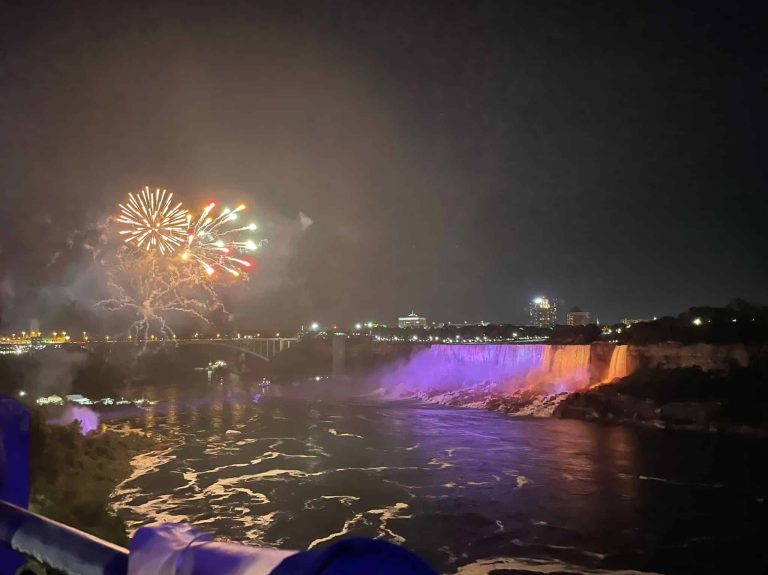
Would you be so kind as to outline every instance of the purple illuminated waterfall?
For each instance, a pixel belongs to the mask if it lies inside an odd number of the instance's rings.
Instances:
[[[590,345],[561,346],[539,345],[468,345],[434,345],[413,355],[408,362],[382,375],[381,382],[385,388],[403,392],[471,388],[484,385],[491,386],[503,392],[512,392],[523,389],[533,389],[547,394],[578,389],[589,383]]]

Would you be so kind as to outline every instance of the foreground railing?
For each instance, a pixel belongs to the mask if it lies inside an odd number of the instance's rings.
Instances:
[[[128,570],[128,550],[97,538],[81,531],[31,512],[16,505],[0,500],[0,541],[8,545],[12,550],[24,555],[33,562],[69,575],[125,575]],[[31,574],[35,572],[30,564],[27,568]]]

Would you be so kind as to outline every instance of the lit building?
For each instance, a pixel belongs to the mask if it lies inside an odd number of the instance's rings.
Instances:
[[[621,323],[622,323],[627,326],[628,326],[639,323],[650,322],[654,321],[658,318],[654,317],[651,319],[638,319],[626,318],[622,319]]]
[[[413,311],[407,316],[398,318],[398,328],[423,328],[427,326],[427,322],[426,318],[417,316]]]
[[[542,296],[533,299],[530,303],[529,314],[529,325],[541,328],[552,328],[556,325],[557,319],[557,315],[556,302]]]
[[[566,324],[570,326],[583,326],[587,325],[591,323],[591,317],[590,312],[582,311],[578,306],[574,306],[566,315]]]

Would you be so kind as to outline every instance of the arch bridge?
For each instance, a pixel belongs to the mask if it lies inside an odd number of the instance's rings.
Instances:
[[[278,354],[288,349],[299,341],[298,338],[286,337],[242,337],[240,338],[215,338],[204,339],[200,338],[188,339],[176,339],[172,341],[177,345],[201,345],[217,347],[222,347],[227,349],[239,351],[246,354],[256,356],[263,360],[268,362],[275,358]]]

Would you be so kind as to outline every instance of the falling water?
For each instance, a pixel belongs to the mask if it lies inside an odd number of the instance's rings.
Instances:
[[[604,383],[611,382],[618,378],[624,377],[630,373],[628,355],[628,345],[616,345],[613,349],[609,366],[608,371],[604,379]]]
[[[493,384],[506,391],[533,388],[546,392],[557,392],[577,389],[589,383],[590,345],[562,346],[536,345],[470,345],[436,345],[415,354],[409,362],[383,374],[380,378],[384,387],[418,391],[423,390],[468,388],[484,384]]]
[[[555,392],[572,391],[582,387],[589,383],[589,365],[591,353],[591,345],[573,345],[571,346],[546,346],[546,351],[540,375],[540,382],[546,390]]]

